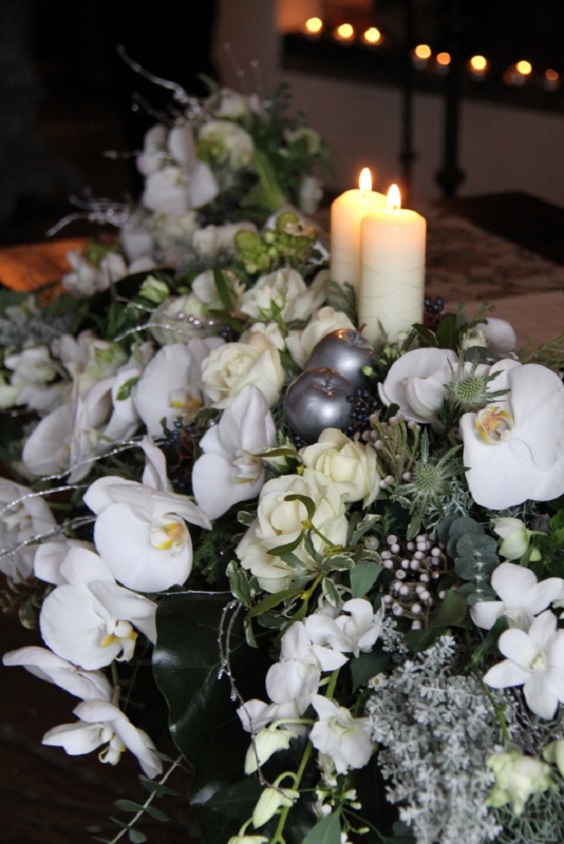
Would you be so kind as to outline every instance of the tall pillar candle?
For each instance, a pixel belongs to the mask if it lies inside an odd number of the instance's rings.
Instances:
[[[415,211],[400,208],[399,190],[394,184],[388,193],[387,208],[366,215],[361,222],[360,273],[358,300],[359,323],[365,326],[362,330],[363,335],[372,342],[385,338],[392,341],[396,340],[400,332],[408,331],[413,324],[421,322],[423,317],[425,274],[426,219]]]
[[[341,283],[348,282],[352,284],[358,296],[359,278],[360,223],[367,214],[386,207],[386,199],[385,195],[372,190],[372,180],[370,170],[365,167],[360,174],[359,188],[346,191],[336,198],[331,206],[331,250],[330,267],[331,279]]]

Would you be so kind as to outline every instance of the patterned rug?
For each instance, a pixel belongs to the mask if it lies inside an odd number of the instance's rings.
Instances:
[[[427,205],[419,210],[427,219],[426,293],[433,298],[438,296],[451,301],[487,301],[543,291],[564,289],[564,267],[548,260],[499,236],[490,233],[461,217],[456,216]]]

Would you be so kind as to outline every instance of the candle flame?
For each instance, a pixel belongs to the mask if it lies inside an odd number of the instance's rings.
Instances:
[[[362,169],[359,178],[359,189],[362,191],[372,191],[372,176],[371,172],[369,168],[366,167]]]
[[[401,208],[401,196],[399,188],[397,184],[392,184],[388,190],[387,199],[387,206],[389,211],[397,210]]]

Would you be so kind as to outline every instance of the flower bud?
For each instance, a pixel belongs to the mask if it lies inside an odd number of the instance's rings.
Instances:
[[[266,787],[263,791],[253,811],[252,820],[255,827],[259,827],[267,823],[276,813],[280,808],[292,806],[295,801],[299,798],[299,792],[293,789],[276,787]]]

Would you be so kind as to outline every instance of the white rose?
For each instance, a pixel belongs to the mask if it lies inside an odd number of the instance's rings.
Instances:
[[[349,329],[356,330],[350,319],[342,311],[336,311],[333,307],[325,306],[318,311],[303,330],[291,330],[286,340],[286,346],[293,359],[299,366],[303,367],[309,358],[315,346],[328,334],[339,329]]]
[[[272,313],[273,304],[285,322],[289,322],[299,319],[305,319],[317,308],[321,305],[324,295],[322,291],[316,288],[308,287],[300,274],[294,268],[283,268],[259,278],[256,284],[243,295],[241,301],[241,310],[256,319],[267,319]]]
[[[278,350],[272,341],[263,333],[252,334],[246,343],[239,342],[229,343],[213,351],[202,365],[202,378],[205,390],[213,406],[219,408],[226,408],[245,385],[254,383],[265,395],[271,408],[278,399],[284,382],[284,373]]]
[[[303,571],[290,566],[279,557],[268,552],[273,549],[295,541],[303,531],[303,524],[307,517],[306,506],[299,500],[286,500],[287,496],[294,494],[305,496],[313,501],[316,509],[312,520],[316,529],[333,545],[343,545],[346,539],[348,529],[344,500],[335,487],[323,481],[317,473],[311,473],[306,469],[303,475],[284,475],[268,481],[261,490],[256,518],[235,550],[243,567],[250,570],[257,578],[262,589],[272,593],[287,588],[295,577],[314,570],[315,564],[301,542],[292,553],[303,563]],[[313,545],[322,553],[326,545],[319,535],[312,535]]]
[[[252,161],[254,153],[254,143],[252,137],[240,126],[233,122],[225,120],[212,120],[205,124],[199,132],[199,145],[203,158],[211,158],[222,164],[227,164],[231,170],[238,170],[248,165]]]
[[[327,428],[321,434],[317,443],[304,447],[299,453],[305,466],[310,469],[320,473],[330,481],[340,493],[346,502],[354,502],[363,499],[363,506],[367,507],[374,501],[378,493],[380,477],[378,470],[375,451],[371,446],[352,440],[339,430],[334,428]]]

